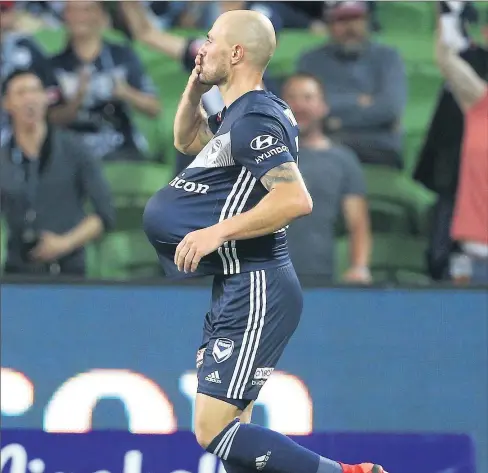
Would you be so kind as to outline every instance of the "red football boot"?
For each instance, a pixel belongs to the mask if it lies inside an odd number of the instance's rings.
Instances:
[[[343,473],[388,473],[379,465],[369,463],[365,463],[357,465],[348,465],[340,463],[343,469]]]

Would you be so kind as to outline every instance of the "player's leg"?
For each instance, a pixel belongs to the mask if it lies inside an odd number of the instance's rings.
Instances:
[[[206,314],[204,324],[202,344],[197,353],[196,361],[196,365],[199,375],[201,374],[201,369],[210,339],[215,330],[215,322],[218,317],[217,315],[220,311],[220,304],[222,300],[222,289],[218,283],[214,285],[212,297],[215,303],[212,311]],[[223,427],[236,417],[243,423],[250,423],[251,419],[254,402],[250,402],[247,406],[243,402],[241,408],[233,405],[228,414],[226,409],[225,415],[229,418],[223,423]],[[224,460],[222,460],[226,473],[250,473],[253,471],[239,465],[231,464]],[[197,394],[196,410],[202,411],[213,412],[212,406],[206,407],[204,401],[200,400],[201,396]],[[198,423],[198,419],[201,419],[201,416],[196,416],[196,429],[197,439],[203,435],[204,427]],[[213,373],[212,369],[210,372]]]
[[[268,271],[259,271],[244,277],[249,277],[250,307],[246,329],[239,332],[241,336],[231,330],[224,332],[225,337],[214,339],[226,325],[222,318],[231,309],[232,321],[239,321],[238,310],[243,302],[219,301],[220,318],[216,326],[221,327],[210,340],[204,356],[204,361],[199,373],[199,391],[197,395],[195,427],[197,439],[202,447],[215,454],[230,465],[240,466],[251,471],[264,470],[275,473],[384,473],[380,466],[369,464],[347,466],[325,458],[299,445],[284,435],[256,425],[243,423],[238,418],[250,402],[255,399],[265,380],[261,376],[261,366],[274,367],[297,324],[301,308],[301,297],[298,284],[288,268],[268,272],[270,276],[267,281]],[[232,281],[226,281],[227,286],[234,298],[240,291],[240,287],[232,287]]]
[[[255,471],[248,468],[237,465],[225,460],[222,460],[226,473],[251,473]],[[252,416],[252,411],[254,406],[254,402],[251,402],[244,410],[239,417],[241,423],[250,424]]]

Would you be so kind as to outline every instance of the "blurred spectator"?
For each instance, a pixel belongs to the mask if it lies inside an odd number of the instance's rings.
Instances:
[[[137,40],[147,45],[176,60],[181,61],[186,70],[190,73],[195,65],[195,59],[198,51],[207,39],[200,37],[192,37],[186,38],[157,29],[147,12],[139,2],[128,1],[121,3],[124,18],[133,37]],[[208,93],[204,98],[204,106],[209,114],[215,114],[223,108],[223,102],[219,97],[218,101],[215,94]],[[279,86],[268,74],[265,74],[263,87],[279,96],[280,91]],[[230,2],[221,2],[221,11],[226,11],[240,7],[245,7],[246,2],[232,1]],[[281,29],[280,23],[275,21],[274,17],[270,17],[270,20],[273,24],[277,36]],[[213,91],[216,92],[217,88]]]
[[[40,29],[51,28],[58,28],[62,27],[62,11],[64,7],[64,1],[51,0],[49,1],[17,1],[17,7],[21,12],[19,20],[19,27],[23,30],[32,33]]]
[[[54,102],[58,100],[58,89],[55,77],[52,71],[51,65],[39,48],[32,39],[25,35],[18,32],[18,13],[15,8],[15,1],[0,1],[0,49],[1,54],[0,83],[16,68],[32,68],[40,78],[47,89],[50,102]],[[0,145],[8,140],[10,135],[10,128],[7,114],[0,108]]]
[[[401,121],[407,98],[407,84],[404,64],[398,52],[392,48],[375,43],[368,38],[368,25],[367,8],[364,2],[337,2],[328,9],[327,16],[331,42],[302,56],[298,64],[299,71],[313,74],[320,78],[327,92],[327,97],[331,110],[326,122],[326,128],[330,137],[341,142],[353,149],[363,163],[380,164],[402,168],[402,138]]]
[[[269,6],[277,11],[277,13],[281,16],[284,28],[295,28],[306,29],[316,33],[326,33],[326,27],[324,19],[324,14],[325,2],[311,1],[280,1],[278,2],[268,2]]]
[[[242,10],[246,9],[259,11],[271,19],[275,27],[281,29],[283,26],[283,19],[279,10],[275,6],[278,2],[242,1],[244,0],[233,0],[229,1],[195,1],[183,2],[186,8],[181,14],[178,21],[179,26],[185,28],[195,28],[210,29],[217,18],[224,12],[235,10]]]
[[[446,79],[452,93],[463,111],[465,118],[459,184],[456,199],[451,232],[452,239],[460,243],[465,260],[469,259],[471,267],[459,274],[456,267],[452,268],[454,279],[464,280],[468,279],[474,283],[488,283],[488,83],[480,77],[472,67],[458,55],[456,50],[448,45],[443,34],[443,26],[441,18],[437,41],[436,56],[441,71]],[[462,2],[441,2],[443,7],[451,11],[458,8]]]
[[[187,8],[179,12],[178,25],[187,28],[210,28],[218,16],[227,10],[249,9],[261,12],[272,20],[275,27],[279,24],[281,28],[306,29],[313,33],[326,34],[326,25],[324,19],[324,8],[331,2],[311,1],[254,1],[232,0],[230,1],[200,1],[178,2],[148,2],[152,3],[165,4],[177,3],[182,4]],[[373,11],[375,2],[369,1],[367,5],[369,10]]]
[[[328,110],[320,80],[307,74],[301,73],[293,76],[285,82],[283,96],[292,109],[300,129],[300,169],[314,202],[314,210],[311,215],[293,223],[287,231],[289,248],[297,273],[301,276],[321,276],[332,280],[334,272],[334,232],[339,213],[342,210],[350,236],[350,268],[344,276],[345,281],[367,283],[372,281],[368,267],[371,247],[371,238],[364,177],[361,167],[356,155],[348,148],[333,144],[322,132],[322,121]]]
[[[100,166],[84,149],[80,139],[67,132],[47,125],[46,120],[48,97],[40,79],[34,70],[16,70],[3,83],[2,93],[6,110],[12,119],[13,138],[0,148],[0,186],[1,210],[4,215],[8,230],[7,258],[5,272],[12,274],[64,274],[83,275],[85,271],[85,261],[84,246],[99,236],[114,223],[108,184],[103,177]],[[95,213],[86,215],[84,206],[87,196],[95,208]]]
[[[434,207],[431,220],[431,230],[427,255],[427,264],[430,276],[435,280],[448,280],[450,255],[457,247],[450,237],[450,229],[458,182],[461,148],[464,126],[464,116],[452,94],[448,84],[444,84],[423,146],[420,153],[417,167],[414,174],[415,179],[437,194],[437,201]],[[468,20],[472,21],[478,17],[470,2],[466,2],[463,9],[457,12],[458,20],[455,12],[447,11],[442,15],[443,37],[453,49],[460,52],[460,56],[473,68],[478,75],[488,81],[488,50],[472,41],[469,36],[469,31],[465,26]],[[484,30],[485,40],[488,44],[488,17]]]
[[[176,60],[181,61],[184,68],[190,73],[195,65],[195,58],[200,48],[206,40],[205,38],[195,37],[186,38],[163,31],[158,30],[143,7],[139,2],[122,2],[121,7],[126,22],[133,37],[145,44]],[[202,105],[209,116],[217,113],[225,106],[217,86],[215,86],[202,97]],[[176,174],[185,168],[193,161],[194,157],[177,152]],[[280,94],[278,84],[265,73],[263,87],[276,94]],[[231,9],[239,7],[242,2],[224,2],[223,8]],[[275,25],[275,31],[279,32],[279,25]]]
[[[158,29],[166,29],[177,25],[179,17],[186,8],[187,2],[177,1],[155,1],[139,0],[139,4],[144,9],[150,20]],[[126,23],[125,18],[120,9],[118,1],[101,2],[110,19],[112,28],[121,32],[132,40],[132,35]]]
[[[80,133],[86,146],[95,157],[107,160],[143,160],[147,144],[141,134],[136,131],[130,116],[130,106],[151,117],[156,117],[161,109],[152,82],[131,47],[112,43],[103,39],[103,31],[108,23],[108,17],[99,1],[70,1],[65,4],[64,16],[69,37],[66,49],[51,60],[62,91],[64,102],[52,110],[50,117],[53,123],[66,126],[72,130]]]

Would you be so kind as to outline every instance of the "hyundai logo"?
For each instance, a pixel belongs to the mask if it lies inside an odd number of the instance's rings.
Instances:
[[[270,135],[262,135],[257,137],[252,140],[250,145],[252,149],[259,151],[266,149],[278,143],[278,139]]]

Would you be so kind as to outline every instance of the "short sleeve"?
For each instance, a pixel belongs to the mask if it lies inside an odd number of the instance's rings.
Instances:
[[[272,169],[284,163],[291,162],[295,162],[289,142],[284,135],[284,130],[278,119],[270,116],[259,114],[248,114],[235,122],[231,130],[231,152],[235,161],[248,169],[256,179],[260,179],[264,175]]]
[[[342,187],[343,197],[355,195],[356,196],[366,196],[366,186],[364,174],[358,158],[352,151],[346,150],[348,151],[344,151],[343,163],[344,171],[344,183]]]

